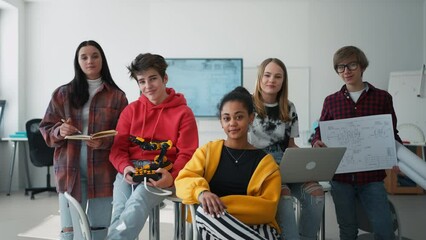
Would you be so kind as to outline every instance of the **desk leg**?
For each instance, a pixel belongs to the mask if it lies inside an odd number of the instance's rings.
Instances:
[[[185,205],[180,202],[174,202],[175,219],[175,223],[174,227],[175,229],[174,234],[174,240],[185,240],[185,224],[186,224],[185,220],[185,216],[186,210]]]
[[[22,142],[23,146],[24,144],[25,153],[25,157],[24,161],[26,173],[27,180],[27,184],[28,188],[31,188],[32,186],[30,178],[28,162],[29,160],[28,155],[29,157],[29,147],[27,143],[28,142]]]
[[[149,240],[159,240],[160,238],[160,231],[159,233],[160,225],[160,221],[159,217],[160,213],[160,209],[159,205],[156,205],[151,211],[151,213],[149,217]]]
[[[324,205],[322,220],[318,234],[318,240],[325,240],[325,207]]]
[[[12,160],[10,164],[10,168],[9,175],[10,175],[9,182],[9,187],[8,191],[7,196],[10,196],[12,182],[14,167],[16,154],[17,142],[13,141],[12,140],[13,150],[13,155],[11,160]]]
[[[322,185],[324,192],[324,206],[322,216],[322,220],[320,225],[320,229],[319,229],[317,237],[318,237],[318,240],[325,240],[325,220],[326,202],[327,192],[329,192],[331,188],[328,181],[327,183],[323,182],[323,184],[319,183]]]

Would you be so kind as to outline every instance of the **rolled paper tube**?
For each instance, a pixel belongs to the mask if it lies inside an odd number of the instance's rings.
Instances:
[[[404,146],[398,142],[396,142],[396,152],[398,161],[398,165],[401,171],[411,179],[423,188],[426,189],[426,162]]]
[[[398,166],[399,166],[400,170],[413,181],[419,186],[426,190],[426,179],[425,177],[420,175],[416,172],[413,171],[412,168],[407,165],[403,162],[400,162]]]
[[[426,162],[404,146],[398,142],[396,142],[396,147],[397,159],[401,162],[403,162],[420,175],[423,175],[426,179]]]

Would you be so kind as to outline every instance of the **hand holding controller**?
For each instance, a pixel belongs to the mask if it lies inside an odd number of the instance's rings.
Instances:
[[[162,168],[168,171],[172,170],[173,164],[167,159],[166,154],[167,150],[172,147],[172,143],[170,140],[164,141],[152,141],[148,142],[144,139],[139,137],[131,136],[128,138],[131,142],[137,145],[144,150],[151,151],[160,150],[160,154],[156,156],[154,160],[151,163],[144,166],[135,166],[135,173],[128,173],[133,179],[134,182],[138,183],[142,182],[146,177],[146,180],[151,179],[157,181],[161,178],[161,174],[155,172],[157,169]]]
[[[159,174],[155,172],[156,170],[147,169],[143,169],[143,167],[137,167],[135,168],[136,172],[134,173],[132,172],[128,174],[133,178],[133,182],[139,183],[145,180],[143,179],[146,178],[146,180],[151,179],[157,181],[161,178],[161,174]]]

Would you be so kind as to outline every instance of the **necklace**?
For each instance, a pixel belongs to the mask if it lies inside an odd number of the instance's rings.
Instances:
[[[237,157],[236,159],[230,151],[228,147],[226,145],[225,148],[230,156],[234,159],[234,163],[238,164],[236,163],[238,163],[240,158],[245,154],[246,150],[246,149],[242,152],[238,158]]]

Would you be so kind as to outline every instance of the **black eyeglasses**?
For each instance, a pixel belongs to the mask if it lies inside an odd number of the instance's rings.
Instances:
[[[358,62],[350,62],[352,63],[344,64],[340,64],[336,65],[336,70],[338,73],[342,73],[346,70],[344,69],[347,68],[351,71],[356,70],[358,68],[359,64]]]

